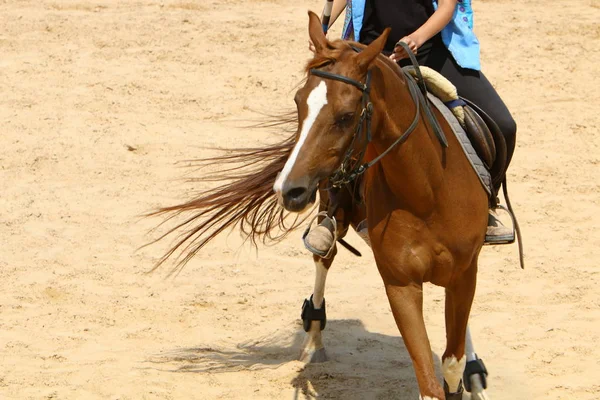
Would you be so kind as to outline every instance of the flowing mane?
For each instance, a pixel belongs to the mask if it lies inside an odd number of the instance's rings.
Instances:
[[[216,187],[205,192],[200,196],[176,205],[164,207],[150,213],[146,216],[166,216],[164,220],[159,226],[178,217],[183,217],[183,221],[176,224],[149,244],[155,243],[170,236],[176,235],[175,243],[160,259],[151,271],[156,269],[171,257],[175,257],[176,264],[172,272],[178,271],[207,244],[225,230],[238,228],[246,240],[255,246],[259,243],[278,242],[302,223],[306,217],[292,216],[278,205],[272,189],[273,183],[284,165],[295,144],[295,127],[298,121],[294,112],[274,117],[258,126],[264,128],[279,128],[289,133],[287,137],[270,145],[259,148],[236,148],[222,149],[223,155],[195,160],[191,163],[194,168],[213,167],[217,166],[217,172],[190,179],[189,181],[219,183]]]

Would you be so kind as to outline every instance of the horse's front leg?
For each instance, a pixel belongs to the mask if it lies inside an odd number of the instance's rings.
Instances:
[[[419,387],[421,398],[429,400],[445,400],[444,391],[436,378],[432,353],[424,321],[422,308],[423,304],[423,297],[422,284],[417,283],[401,284],[389,280],[384,277],[384,281],[386,292],[394,317],[412,361]]]
[[[325,259],[317,256],[313,256],[316,269],[316,275],[313,293],[309,299],[306,299],[303,305],[301,317],[302,317],[304,329],[307,333],[300,357],[300,361],[313,363],[326,362],[327,358],[322,339],[322,335],[321,331],[325,328],[326,320],[326,314],[324,294],[326,277],[335,255],[335,248],[331,258]]]
[[[471,400],[489,400],[485,390],[487,386],[487,371],[482,360],[477,358],[468,326],[468,319],[475,291],[477,270],[477,260],[475,260],[469,268],[451,285],[446,289],[446,311],[447,347],[444,353],[442,369],[444,373],[446,400],[462,400],[463,384],[467,391],[471,392]]]

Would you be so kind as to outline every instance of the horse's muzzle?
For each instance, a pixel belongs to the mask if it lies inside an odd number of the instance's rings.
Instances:
[[[315,187],[311,191],[308,187],[298,186],[296,187],[292,187],[288,189],[284,188],[284,190],[281,194],[281,198],[283,207],[288,211],[293,212],[302,212],[306,210],[310,205],[314,204],[316,197],[317,188]]]

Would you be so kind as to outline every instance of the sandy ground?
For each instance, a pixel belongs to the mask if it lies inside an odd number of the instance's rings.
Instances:
[[[165,279],[168,269],[145,275],[169,243],[135,250],[153,237],[145,232],[160,221],[137,218],[146,211],[183,200],[204,187],[185,183],[180,161],[207,155],[202,146],[256,145],[272,139],[271,132],[241,130],[240,122],[257,117],[253,110],[272,112],[291,107],[294,87],[302,78],[302,65],[309,55],[306,46],[306,9],[320,10],[323,2],[314,0],[90,1],[0,0],[0,20],[0,395],[2,399],[277,399],[306,398],[373,399],[417,399],[418,393],[410,361],[392,318],[372,257],[355,258],[342,250],[331,272],[326,291],[330,321],[324,335],[331,362],[306,366],[295,360],[303,332],[299,324],[300,303],[312,291],[313,267],[296,234],[275,247],[241,248],[237,234],[220,238],[191,262],[176,279]],[[489,367],[491,399],[600,399],[600,312],[598,252],[600,245],[599,166],[600,0],[538,1],[479,0],[475,3],[477,31],[482,42],[484,70],[503,96],[519,123],[518,147],[510,174],[512,194],[525,235],[528,269],[520,271],[515,247],[486,248],[482,255],[478,289],[471,322],[476,348]],[[438,367],[444,343],[442,290],[428,286],[424,309]],[[367,247],[352,233],[348,240],[368,255]]]

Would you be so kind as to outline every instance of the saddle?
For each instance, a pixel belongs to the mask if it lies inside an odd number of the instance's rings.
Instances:
[[[506,172],[508,165],[506,142],[498,126],[490,116],[469,100],[458,96],[456,87],[436,71],[426,67],[419,67],[414,59],[413,66],[402,68],[415,79],[421,80],[427,92],[427,98],[443,115],[454,132],[472,166],[489,196],[489,201],[491,209],[501,208],[508,212],[512,220],[515,233],[518,240],[519,255],[521,267],[524,268],[524,259],[520,228],[511,206],[508,194],[506,179]],[[507,208],[499,205],[498,195],[501,185]]]
[[[465,124],[464,128],[476,152],[488,168],[491,175],[493,187],[497,193],[505,177],[507,166],[507,148],[505,140],[498,126],[491,117],[472,102],[466,99],[462,98],[460,99],[466,103],[463,107],[465,118]]]
[[[505,177],[507,166],[507,146],[503,135],[498,126],[488,114],[470,100],[458,96],[456,88],[444,77],[436,71],[421,65],[420,69],[427,90],[443,103],[447,108],[451,110],[466,134],[471,145],[479,159],[481,160],[491,179],[491,184],[487,184],[487,177],[483,177],[484,186],[488,186],[491,202],[494,207],[497,203],[496,196]],[[436,101],[432,102],[448,120],[447,114]],[[417,75],[413,67],[404,67],[417,80]],[[477,164],[478,160],[471,160],[472,164]],[[478,171],[481,179],[482,174]]]

